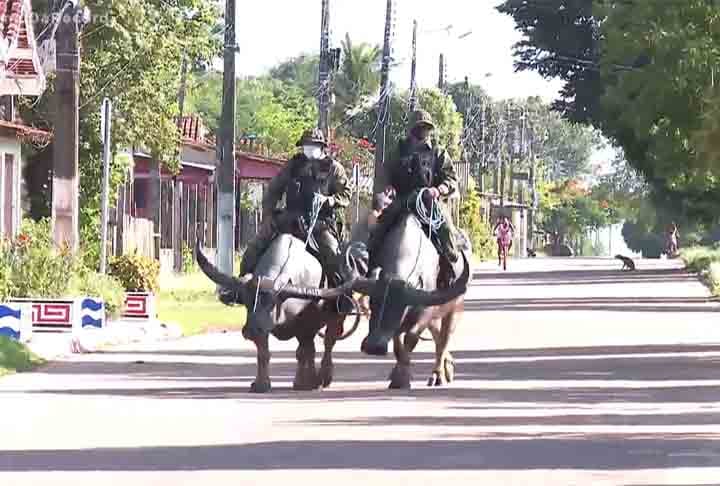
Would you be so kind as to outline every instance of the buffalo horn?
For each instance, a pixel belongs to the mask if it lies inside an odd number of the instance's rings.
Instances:
[[[402,291],[402,297],[409,306],[434,306],[446,304],[462,295],[466,292],[469,279],[469,263],[464,253],[462,253],[464,268],[462,275],[454,282],[452,286],[446,289],[440,289],[432,291],[426,291],[406,286]]]

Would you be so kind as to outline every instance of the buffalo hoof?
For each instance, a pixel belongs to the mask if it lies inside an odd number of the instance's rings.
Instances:
[[[428,386],[431,387],[435,386],[435,387],[444,385],[446,384],[445,379],[444,373],[438,372],[439,371],[434,371],[428,381]]]
[[[293,389],[297,391],[310,391],[315,390],[319,388],[321,383],[320,379],[314,369],[310,370],[306,369],[298,372],[294,381],[293,385]]]
[[[428,381],[428,386],[441,386],[452,383],[454,381],[455,371],[455,365],[454,360],[449,354],[443,359],[440,367],[434,370]]]
[[[322,388],[327,388],[332,384],[333,380],[333,371],[334,371],[332,366],[322,366],[319,372],[318,377],[320,384]]]
[[[251,384],[250,388],[250,392],[253,393],[267,393],[271,391],[271,382],[258,382],[256,381]]]
[[[388,352],[388,348],[387,344],[381,345],[383,344],[372,344],[368,343],[368,339],[366,337],[361,344],[361,351],[367,355],[376,356],[385,356]]]
[[[454,381],[455,373],[455,360],[451,357],[445,358],[443,370],[445,377],[446,383],[451,383]]]
[[[410,371],[408,367],[402,367],[396,366],[393,370],[390,375],[390,380],[389,389],[402,389],[407,390],[411,389],[411,375]]]

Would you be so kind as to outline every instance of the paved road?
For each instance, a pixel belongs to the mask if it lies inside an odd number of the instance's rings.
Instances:
[[[422,343],[416,355],[414,390],[407,392],[386,390],[390,360],[364,357],[358,352],[360,336],[338,346],[335,386],[322,392],[297,393],[290,391],[295,351],[275,341],[272,374],[276,391],[264,397],[246,393],[254,368],[253,350],[238,335],[220,334],[81,357],[50,366],[39,373],[11,377],[0,381],[0,485],[156,485],[319,484],[355,484],[551,485],[701,485],[720,484],[720,327],[717,304],[709,302],[703,286],[668,261],[639,261],[636,274],[620,274],[618,262],[599,259],[553,260],[513,261],[509,272],[501,274],[491,267],[478,270],[470,292],[466,315],[454,342],[459,381],[446,389],[427,389],[424,385],[432,360],[428,343]]]

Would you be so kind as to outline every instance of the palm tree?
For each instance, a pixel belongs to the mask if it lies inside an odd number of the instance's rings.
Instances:
[[[382,52],[381,48],[367,43],[353,44],[348,33],[342,43],[343,60],[336,78],[335,88],[336,100],[334,110],[336,124],[340,124],[345,118],[348,111],[358,105],[362,99],[375,93],[379,87],[380,81],[380,64]]]

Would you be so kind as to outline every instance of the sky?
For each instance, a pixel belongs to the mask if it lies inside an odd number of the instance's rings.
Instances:
[[[437,85],[440,52],[447,56],[448,82],[461,81],[467,75],[473,83],[482,85],[494,99],[539,96],[548,101],[555,98],[561,85],[558,80],[546,81],[533,72],[514,73],[512,47],[522,36],[514,30],[513,19],[494,10],[501,0],[395,0],[396,6],[394,48],[395,65],[390,79],[403,90],[409,87],[413,20],[418,20],[418,82],[422,88]],[[302,53],[318,53],[320,40],[321,0],[263,0],[242,3],[238,15],[237,35],[240,51],[237,61],[239,75],[262,74],[275,64]],[[330,0],[331,45],[337,48],[347,32],[354,42],[367,42],[381,45],[383,40],[386,0]],[[471,30],[471,35],[458,38]]]
[[[560,80],[547,80],[532,71],[514,72],[512,46],[522,38],[510,16],[499,13],[495,8],[502,0],[395,0],[395,16],[393,46],[395,63],[391,72],[391,79],[401,89],[409,89],[413,19],[418,21],[418,48],[417,76],[420,87],[431,87],[437,85],[440,53],[446,54],[448,82],[462,81],[467,75],[472,83],[481,85],[494,99],[519,98],[538,96],[549,102],[556,98],[562,85]],[[238,15],[237,37],[240,48],[237,70],[240,76],[263,74],[276,64],[303,53],[318,53],[320,40],[321,0],[262,0],[242,3]],[[347,32],[355,42],[365,42],[383,45],[386,0],[330,0],[331,47],[339,47]],[[615,152],[608,148],[594,152],[591,163],[602,165],[606,171]]]

